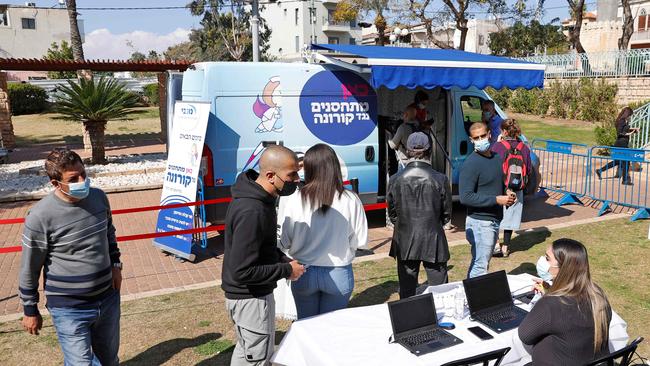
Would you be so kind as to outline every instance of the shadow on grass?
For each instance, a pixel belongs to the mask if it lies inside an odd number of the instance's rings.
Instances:
[[[398,286],[398,281],[390,280],[365,289],[356,295],[350,300],[349,307],[356,307],[380,304],[385,303],[389,299],[391,295],[397,292]]]
[[[231,345],[231,346],[223,350],[217,354],[210,358],[204,360],[196,364],[196,366],[212,366],[216,365],[218,366],[225,365],[230,365],[231,358],[235,347],[235,345]],[[275,346],[279,345],[286,334],[286,331],[279,331],[279,330],[275,332]]]
[[[166,362],[183,350],[189,348],[193,348],[201,346],[209,342],[214,341],[222,337],[221,333],[207,333],[191,339],[185,338],[180,338],[168,340],[155,345],[149,348],[143,352],[128,360],[120,364],[123,366],[154,365],[159,365]],[[230,352],[227,357],[228,362],[222,364],[226,365],[229,363],[230,357]],[[223,353],[219,353],[213,358],[222,357]]]
[[[536,245],[542,243],[551,236],[551,231],[547,228],[543,228],[538,230],[530,232],[525,232],[515,237],[511,240],[511,244],[509,248],[511,253],[516,252],[523,252],[527,251]],[[546,248],[539,253],[542,255]]]

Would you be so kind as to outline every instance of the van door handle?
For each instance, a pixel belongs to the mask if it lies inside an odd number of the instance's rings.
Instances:
[[[375,158],[375,151],[373,146],[367,146],[365,152],[365,160],[368,162],[373,162]]]

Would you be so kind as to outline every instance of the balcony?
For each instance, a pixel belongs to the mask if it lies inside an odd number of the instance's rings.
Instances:
[[[325,5],[331,4],[334,5],[338,4],[340,0],[321,0],[321,2]]]
[[[323,18],[323,22],[322,31],[325,32],[349,32],[355,30],[359,28],[356,21],[348,22],[337,22],[330,18]]]

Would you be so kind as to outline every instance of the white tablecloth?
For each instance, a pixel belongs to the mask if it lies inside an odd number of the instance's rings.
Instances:
[[[389,344],[388,340],[392,333],[387,304],[345,309],[294,322],[283,340],[272,360],[276,364],[293,366],[346,365],[440,365],[450,361],[506,347],[512,347],[502,365],[523,365],[530,361],[529,352],[519,339],[516,329],[499,334],[494,333],[486,327],[481,326],[495,337],[491,340],[481,341],[466,329],[479,324],[471,321],[466,317],[462,320],[444,317],[443,321],[452,321],[457,327],[451,333],[463,340],[462,344],[422,356],[417,357],[398,344]],[[610,350],[616,350],[627,344],[626,324],[615,312],[610,327]],[[530,290],[531,276],[527,275],[507,276],[512,291],[523,292]],[[425,292],[432,292],[436,296],[462,286],[460,282],[428,288]],[[441,307],[442,303],[435,306]]]

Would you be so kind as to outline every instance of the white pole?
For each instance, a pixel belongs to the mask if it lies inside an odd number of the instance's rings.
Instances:
[[[259,5],[258,0],[252,0],[252,15],[251,20],[252,32],[253,62],[259,62],[259,56],[260,58],[259,51]]]

